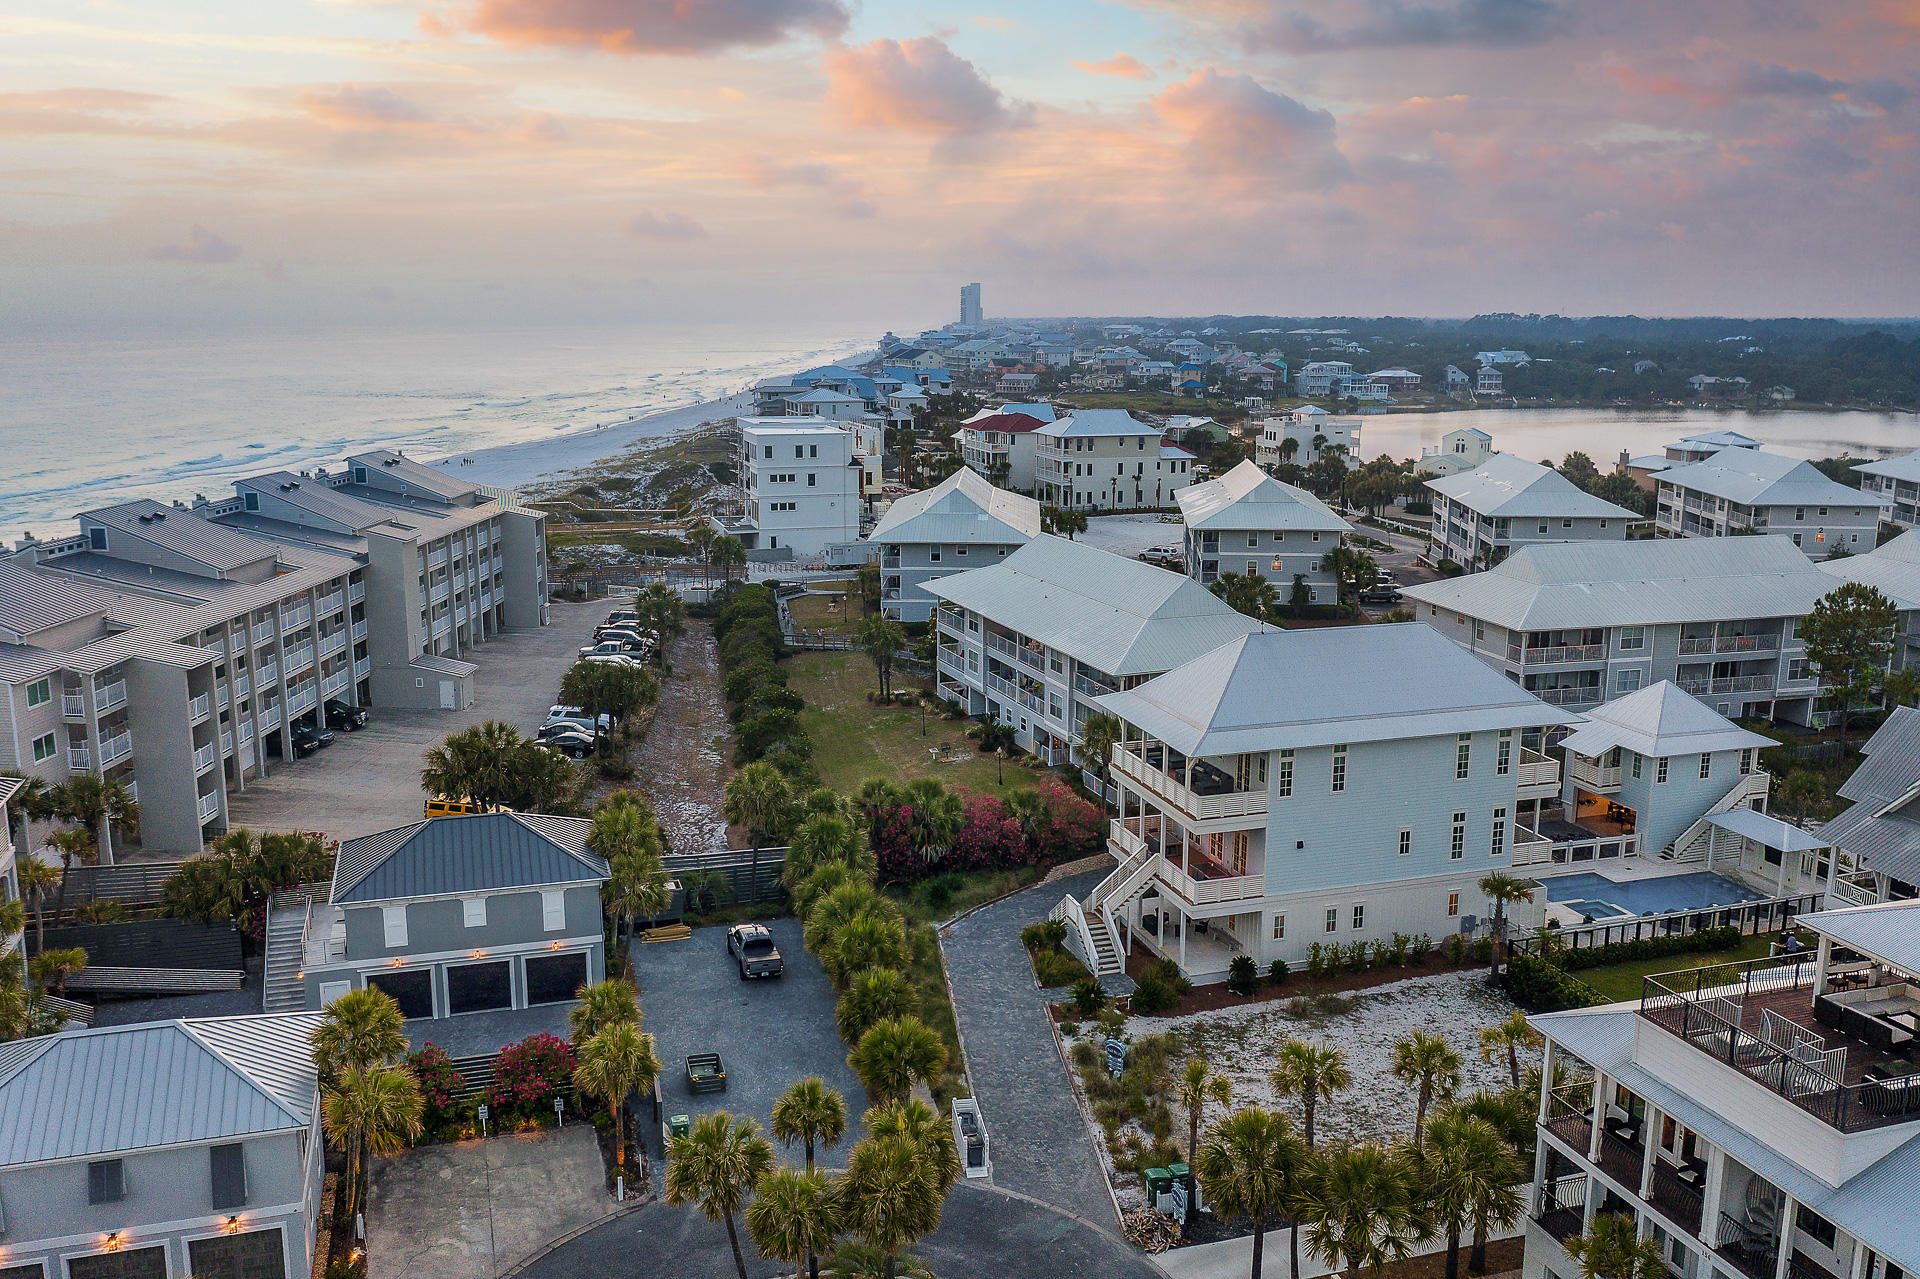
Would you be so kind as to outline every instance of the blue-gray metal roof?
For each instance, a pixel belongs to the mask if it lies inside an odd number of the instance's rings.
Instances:
[[[495,813],[435,818],[342,843],[331,899],[335,904],[442,896],[545,885],[604,881],[609,872],[606,861],[585,848],[589,820],[513,813]]]
[[[1187,527],[1196,530],[1321,531],[1340,535],[1352,531],[1351,526],[1320,499],[1305,490],[1273,478],[1248,458],[1219,478],[1175,490],[1174,497]]]
[[[1664,470],[1658,476],[1659,482],[1742,504],[1859,507],[1871,507],[1882,503],[1878,497],[1833,481],[1809,462],[1742,446],[1722,449],[1701,461]]]
[[[1484,516],[1506,518],[1606,518],[1634,522],[1643,517],[1584,491],[1558,471],[1510,454],[1494,453],[1473,470],[1426,481],[1426,487]]]
[[[476,487],[390,450],[376,449],[347,458],[347,465],[363,467],[372,472],[384,473],[435,498],[447,500],[464,497],[474,498],[479,495]]]
[[[305,1128],[312,1120],[317,1084],[309,1039],[321,1016],[315,1012],[216,1019],[178,1020],[76,1031],[14,1042],[0,1056],[0,1166],[83,1158],[177,1144],[219,1140]]]
[[[268,541],[206,519],[189,510],[171,507],[152,500],[142,499],[83,512],[78,519],[105,526],[109,531],[131,536],[222,572],[268,559],[277,559],[280,548]]]
[[[1869,869],[1910,882],[1920,882],[1920,764],[1920,708],[1897,707],[1863,747],[1863,761],[1836,793],[1852,802],[1846,810],[1822,826],[1819,833],[1829,843],[1858,856]]]

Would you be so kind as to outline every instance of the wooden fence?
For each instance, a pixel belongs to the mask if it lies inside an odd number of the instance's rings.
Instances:
[[[750,850],[723,849],[701,853],[672,853],[663,859],[666,870],[673,875],[684,875],[688,872],[719,873],[726,877],[735,901],[748,901],[754,898],[754,853]],[[785,846],[760,849],[758,856],[758,896],[763,902],[781,893],[780,877],[787,850]]]

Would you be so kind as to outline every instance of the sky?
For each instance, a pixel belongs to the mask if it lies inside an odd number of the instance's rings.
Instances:
[[[14,333],[697,319],[880,319],[903,329],[957,318],[957,286],[982,281],[988,315],[1597,313],[1888,316],[1920,313],[1920,0],[510,0],[12,0],[0,14],[0,329]]]

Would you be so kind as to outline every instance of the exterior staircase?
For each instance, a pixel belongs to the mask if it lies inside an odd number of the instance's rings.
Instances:
[[[312,905],[317,901],[323,904],[330,898],[330,884],[320,881],[273,894],[269,901],[265,940],[263,1012],[278,1013],[303,1011],[306,1006],[303,973],[305,938]]]
[[[1084,963],[1096,978],[1124,976],[1125,961],[1119,947],[1115,912],[1122,909],[1144,890],[1163,858],[1151,847],[1143,844],[1122,860],[1083,900],[1065,897],[1048,916],[1068,923],[1067,949]]]
[[[1750,807],[1753,798],[1760,798],[1763,807],[1770,790],[1770,777],[1764,771],[1757,769],[1751,773],[1742,775],[1731,789],[1669,845],[1658,854],[1659,859],[1676,865],[1705,862],[1715,828],[1707,821],[1707,817],[1727,812],[1735,808]]]

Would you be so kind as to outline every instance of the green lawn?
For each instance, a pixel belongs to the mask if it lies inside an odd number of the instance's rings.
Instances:
[[[1739,962],[1766,957],[1776,934],[1762,934],[1744,939],[1740,945],[1726,950],[1691,954],[1679,954],[1588,969],[1568,970],[1570,975],[1593,987],[1610,1001],[1637,1000],[1642,994],[1642,978],[1663,973],[1711,966],[1717,964]]]
[[[967,721],[949,719],[906,707],[875,707],[865,697],[878,687],[871,662],[860,653],[802,653],[786,661],[790,688],[807,703],[799,719],[812,740],[814,762],[824,785],[840,792],[854,792],[867,778],[879,776],[898,784],[931,775],[952,786],[1000,796],[1034,785],[1036,774],[1013,759],[1004,763],[976,753],[965,735]]]
[[[797,628],[810,631],[823,631],[838,634],[852,634],[862,622],[859,605],[850,592],[854,584],[850,582],[819,583],[817,589],[845,592],[839,596],[808,594],[792,597],[788,601],[788,607]]]

